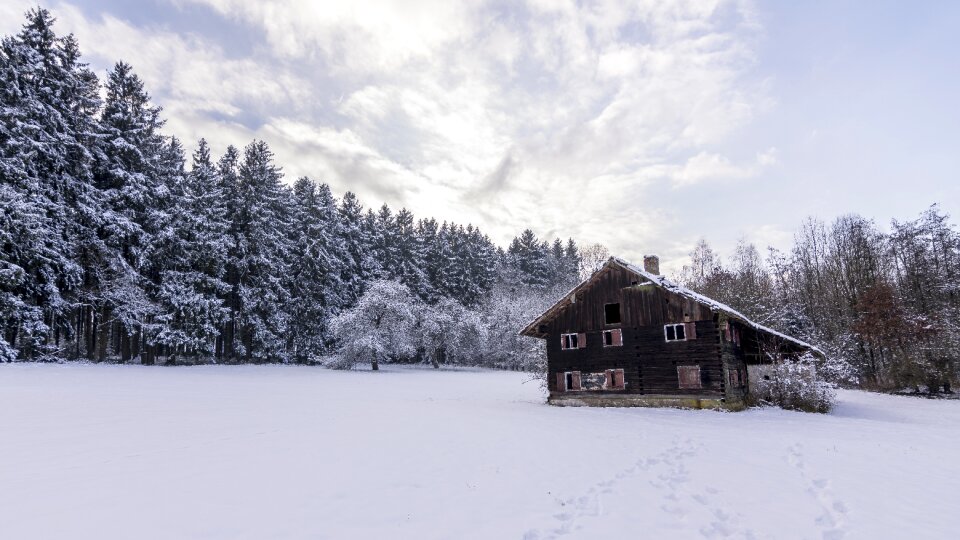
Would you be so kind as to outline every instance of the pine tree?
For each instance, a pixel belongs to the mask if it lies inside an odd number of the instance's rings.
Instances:
[[[128,64],[119,61],[109,75],[106,86],[107,95],[100,120],[99,159],[96,168],[95,183],[104,195],[107,212],[101,232],[104,242],[121,253],[121,257],[110,261],[103,275],[102,296],[94,302],[96,322],[94,326],[96,334],[95,358],[102,360],[106,357],[111,336],[115,334],[122,340],[133,330],[146,350],[145,362],[150,363],[156,354],[156,337],[160,329],[156,320],[157,307],[153,300],[159,280],[159,270],[155,259],[151,259],[151,248],[169,222],[169,207],[171,203],[168,174],[183,174],[169,169],[178,161],[182,164],[182,152],[168,140],[159,132],[164,123],[160,116],[161,108],[153,106],[141,80]]]
[[[94,113],[99,106],[98,80],[80,61],[76,40],[71,36],[59,39],[53,31],[54,18],[45,9],[31,9],[19,35],[4,38],[0,47],[0,187],[0,205],[3,209],[3,243],[0,249],[0,294],[4,299],[0,315],[6,343],[0,355],[11,360],[19,347],[25,357],[49,353],[58,354],[62,334],[74,333],[71,312],[78,303],[84,278],[83,251],[101,214],[97,193],[90,189],[92,153],[88,150],[95,122]]]
[[[550,260],[550,251],[547,244],[538,240],[532,230],[527,229],[518,237],[514,238],[507,252],[507,269],[511,275],[505,277],[508,280],[543,291],[553,285],[554,272]]]
[[[223,299],[230,288],[224,280],[226,272],[227,256],[232,244],[220,180],[206,141],[201,139],[193,156],[192,170],[174,192],[176,202],[172,213],[173,217],[170,232],[155,241],[155,255],[164,262],[160,275],[158,302],[160,308],[158,342],[167,346],[174,355],[199,356],[208,358],[214,356],[216,340],[228,312]]]
[[[225,262],[225,280],[227,288],[222,298],[227,311],[217,343],[215,354],[218,360],[233,362],[237,361],[238,342],[237,323],[238,314],[241,307],[239,294],[241,269],[241,238],[238,214],[240,206],[239,183],[239,166],[240,154],[236,147],[230,145],[219,160],[216,167],[219,191],[223,199],[224,216],[228,225],[226,234],[228,245]]]
[[[345,287],[344,305],[353,305],[365,290],[365,284],[374,276],[380,274],[380,268],[373,255],[373,239],[366,224],[363,209],[353,192],[347,192],[344,196],[338,209],[338,220],[340,224],[342,240],[347,252],[347,256],[341,275],[341,281]]]
[[[294,185],[293,194],[296,205],[294,224],[294,263],[291,268],[290,281],[291,300],[290,307],[290,329],[293,358],[299,362],[313,361],[325,352],[332,339],[328,330],[328,321],[346,305],[347,295],[346,286],[341,279],[350,258],[337,212],[337,203],[326,184],[317,184],[303,176]]]
[[[422,299],[430,304],[434,303],[442,296],[450,296],[443,281],[443,272],[444,266],[449,257],[448,250],[446,223],[439,227],[435,219],[422,219],[417,222],[416,234],[422,250],[423,273],[430,293]]]
[[[397,279],[407,287],[422,300],[427,300],[433,297],[433,291],[424,269],[424,260],[423,245],[415,227],[414,218],[411,212],[404,207],[396,216],[385,225],[389,227],[386,236],[389,240],[389,248],[390,255],[389,266],[385,266],[391,279]]]
[[[280,361],[286,358],[286,333],[290,321],[284,309],[289,301],[286,278],[293,252],[287,234],[291,227],[290,211],[293,199],[280,182],[283,173],[273,162],[273,155],[264,141],[254,141],[245,148],[243,161],[239,168],[237,223],[238,234],[239,306],[237,322],[240,351],[246,361]]]

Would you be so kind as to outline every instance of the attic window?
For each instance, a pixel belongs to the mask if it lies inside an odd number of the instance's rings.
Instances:
[[[664,326],[665,341],[669,342],[676,341],[686,341],[685,324],[669,324]]]
[[[561,349],[564,350],[586,348],[586,335],[583,333],[568,333],[561,335]]]
[[[603,331],[603,347],[618,347],[623,345],[622,333],[622,329],[614,329],[610,330]]]
[[[610,304],[605,304],[604,308],[605,312],[605,325],[617,324],[621,323],[620,303],[612,303]]]

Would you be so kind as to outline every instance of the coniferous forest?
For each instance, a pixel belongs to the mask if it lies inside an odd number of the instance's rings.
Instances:
[[[215,156],[204,139],[188,157],[180,140],[163,132],[163,115],[130,65],[119,61],[103,81],[84,64],[75,38],[56,35],[53,15],[39,8],[29,12],[20,34],[4,38],[0,51],[0,361],[49,360],[135,361],[147,364],[270,362],[322,363],[336,367],[399,361],[478,365],[508,369],[535,369],[542,361],[542,344],[518,336],[516,331],[592,268],[603,248],[581,249],[573,240],[546,242],[526,229],[504,250],[474,226],[448,223],[388,207],[365,208],[350,191],[338,198],[327,185],[313,178],[286,179],[266,142],[258,140]],[[726,264],[702,241],[678,279],[686,285],[730,305],[762,323],[815,343],[828,353],[828,372],[835,380],[881,389],[910,387],[948,390],[958,376],[960,341],[960,233],[935,205],[912,221],[894,222],[889,233],[859,215],[845,216],[828,225],[812,219],[799,228],[793,250],[761,255],[757,248],[743,242]]]
[[[392,360],[403,350],[410,360],[427,356],[421,338],[398,334],[442,319],[474,320],[474,348],[466,362],[517,369],[529,365],[515,328],[530,310],[520,290],[541,293],[576,282],[579,251],[573,242],[547,244],[526,230],[504,251],[476,227],[415,217],[407,209],[365,209],[351,192],[337,200],[327,185],[305,177],[287,185],[266,141],[255,141],[215,157],[202,139],[189,157],[178,139],[162,133],[164,119],[131,66],[119,61],[102,82],[83,62],[75,38],[55,34],[53,15],[42,9],[29,12],[21,33],[4,39],[0,52],[2,78],[0,218],[0,306],[4,337],[0,342],[0,360],[82,359],[154,362],[311,362],[332,351],[331,320],[361,300],[373,283],[390,291],[407,309],[392,325],[377,325],[394,335],[372,337]],[[453,361],[443,351],[431,351],[433,361]],[[451,340],[450,328],[440,328],[435,339]],[[488,355],[482,343],[497,344]]]

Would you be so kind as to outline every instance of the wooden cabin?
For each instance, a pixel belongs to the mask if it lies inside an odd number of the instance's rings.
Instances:
[[[547,340],[549,403],[559,405],[624,406],[668,406],[740,410],[745,407],[753,378],[762,377],[772,358],[798,356],[808,351],[823,354],[810,345],[756,323],[731,308],[672,282],[659,274],[659,258],[651,256],[644,258],[643,269],[614,257],[522,330],[520,334]]]

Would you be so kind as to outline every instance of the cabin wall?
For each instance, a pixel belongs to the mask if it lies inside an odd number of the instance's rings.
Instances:
[[[720,336],[715,315],[705,306],[648,283],[643,285],[633,273],[614,268],[598,277],[594,283],[579,292],[575,302],[566,306],[546,325],[548,365],[548,387],[553,393],[558,391],[557,374],[573,371],[584,373],[601,373],[609,369],[624,369],[625,390],[564,392],[560,394],[660,394],[722,397],[724,392],[724,370],[720,347]],[[694,322],[696,329],[696,340],[667,342],[664,337],[664,324]],[[699,365],[702,389],[680,389],[677,366]],[[561,335],[567,333],[586,333],[586,346],[579,349],[561,350]],[[618,347],[603,347],[602,331],[615,328],[622,329],[623,345]],[[604,306],[609,303],[620,303],[621,324],[605,325]]]
[[[759,353],[756,340],[756,333],[752,328],[748,328],[737,321],[721,318],[718,328],[725,384],[725,397],[732,402],[744,403],[748,395],[750,373],[747,368],[747,359],[756,357]]]

